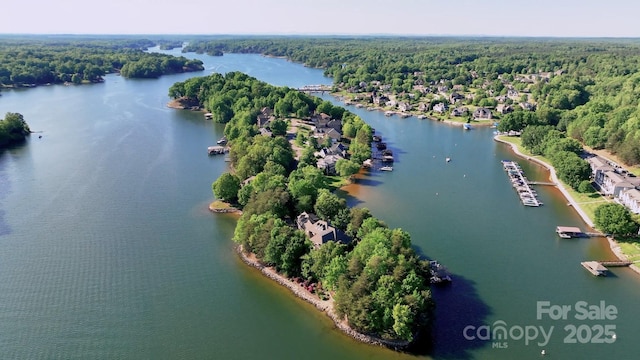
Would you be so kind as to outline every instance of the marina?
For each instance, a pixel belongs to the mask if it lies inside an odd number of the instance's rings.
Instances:
[[[502,160],[503,168],[508,174],[513,187],[517,192],[524,206],[537,207],[543,204],[537,198],[536,192],[531,187],[520,166],[517,162],[506,160]]]

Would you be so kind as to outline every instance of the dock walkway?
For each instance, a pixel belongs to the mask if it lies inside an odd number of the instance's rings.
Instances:
[[[535,191],[531,188],[528,179],[524,175],[524,173],[517,162],[506,160],[502,160],[503,167],[509,176],[513,187],[517,192],[522,202],[526,206],[537,207],[543,204],[537,199]]]

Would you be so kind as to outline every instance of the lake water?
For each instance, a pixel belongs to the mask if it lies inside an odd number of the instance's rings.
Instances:
[[[273,358],[400,359],[417,357],[355,342],[336,330],[329,319],[241,262],[234,253],[231,239],[236,219],[232,216],[215,216],[205,208],[212,199],[211,183],[227,166],[222,157],[208,157],[205,149],[222,136],[223,127],[204,120],[201,113],[167,109],[167,90],[174,82],[211,73],[239,70],[273,84],[295,87],[331,83],[320,71],[279,59],[230,54],[221,57],[187,54],[205,61],[205,73],[171,75],[154,80],[129,80],[109,74],[104,83],[85,86],[54,86],[3,92],[0,101],[0,113],[21,112],[35,133],[25,144],[0,153],[0,359],[126,359],[199,358],[232,359]],[[401,119],[350,107],[370,123],[393,149],[397,159],[392,173],[368,173],[342,193],[352,205],[369,207],[376,216],[411,233],[418,251],[441,262],[455,275],[451,287],[433,289],[437,301],[436,326],[429,354],[418,356],[442,359],[538,359],[543,348],[552,358],[600,358],[616,355],[625,359],[640,350],[640,345],[634,338],[640,318],[640,277],[627,269],[617,269],[607,278],[594,278],[579,265],[580,261],[613,258],[604,239],[561,240],[554,234],[555,225],[584,225],[555,188],[536,186],[544,206],[536,209],[522,206],[501,167],[500,159],[515,159],[506,146],[493,142],[491,129],[467,130],[416,118]],[[614,305],[619,314],[616,319],[575,320],[575,303]],[[512,331],[509,338],[498,341],[468,340],[463,334],[467,326],[500,325]],[[564,344],[570,325],[580,329],[579,341],[594,340],[599,325],[614,325],[617,336],[613,344]],[[567,320],[535,319],[538,301],[571,306]],[[538,347],[542,334],[528,343],[518,337],[517,327],[553,329],[549,343]],[[540,167],[520,161],[528,177],[543,180],[547,175]],[[478,335],[471,327],[466,336]]]

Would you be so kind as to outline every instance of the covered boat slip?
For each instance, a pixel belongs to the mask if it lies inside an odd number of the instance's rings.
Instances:
[[[562,238],[569,238],[582,237],[586,235],[581,231],[581,229],[577,227],[561,226],[557,226],[556,229],[556,233]]]

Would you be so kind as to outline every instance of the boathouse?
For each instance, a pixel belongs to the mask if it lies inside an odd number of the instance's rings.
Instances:
[[[580,228],[576,227],[562,226],[557,226],[556,228],[556,232],[560,237],[565,238],[572,238],[584,236]]]

